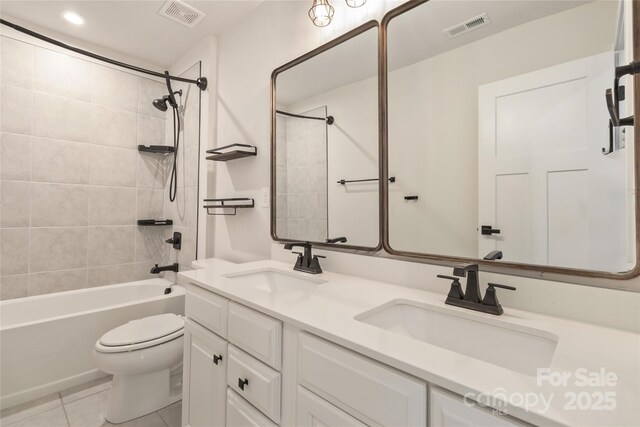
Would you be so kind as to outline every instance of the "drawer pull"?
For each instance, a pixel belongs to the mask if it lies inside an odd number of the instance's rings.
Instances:
[[[218,363],[224,358],[220,355],[215,355],[214,353],[213,358],[213,363],[216,365],[220,364]]]
[[[238,387],[242,390],[244,391],[246,385],[248,385],[248,379],[243,379],[239,378],[238,381]]]

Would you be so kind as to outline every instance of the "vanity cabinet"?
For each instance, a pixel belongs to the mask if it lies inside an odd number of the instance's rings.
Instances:
[[[185,310],[186,317],[185,332],[183,386],[183,408],[182,425],[186,427],[253,426],[276,426],[281,420],[281,384],[282,322],[192,284],[187,284]]]
[[[192,284],[187,284],[183,395],[183,427],[258,427],[291,426],[300,427],[323,426],[360,427],[366,426],[509,427],[528,425],[508,417],[494,414],[484,408],[467,405],[462,397],[432,386],[427,393],[428,383],[291,325],[285,325],[279,320]]]

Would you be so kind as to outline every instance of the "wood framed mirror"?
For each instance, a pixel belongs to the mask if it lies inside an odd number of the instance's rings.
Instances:
[[[339,250],[373,252],[381,249],[379,163],[380,142],[379,109],[379,26],[377,21],[370,21],[274,70],[271,79],[271,232],[275,241],[311,241],[314,245]]]
[[[620,75],[628,64],[639,59],[639,6],[631,1],[467,1],[412,0],[389,12],[381,23],[381,73],[383,113],[382,159],[383,247],[390,255],[436,264],[479,263],[485,271],[577,282],[597,286],[627,288],[620,280],[639,275],[638,150],[639,136],[631,122],[638,123],[640,75],[622,75],[614,94],[616,70]],[[386,179],[401,174],[392,186]],[[602,285],[603,279],[618,283]]]

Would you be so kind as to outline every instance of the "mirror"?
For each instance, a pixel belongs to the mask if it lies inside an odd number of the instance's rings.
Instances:
[[[372,21],[317,49],[275,70],[272,77],[272,180],[272,233],[275,240],[297,240],[362,249],[375,249],[379,247],[379,191],[378,62],[378,23]]]
[[[536,264],[536,270],[582,275],[589,269],[613,276],[636,268],[635,155],[633,126],[613,124],[604,94],[613,87],[615,68],[633,61],[633,22],[631,1],[445,1],[433,0],[404,5],[388,14],[383,23],[387,45],[388,176],[396,176],[396,182],[388,187],[388,220],[385,247],[393,254],[451,261],[492,259],[484,264],[523,268]],[[617,117],[633,117],[633,77],[621,77]]]

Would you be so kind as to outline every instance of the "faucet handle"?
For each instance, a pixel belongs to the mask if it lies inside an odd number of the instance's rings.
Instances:
[[[460,299],[460,300],[464,298],[464,294],[458,277],[456,277],[445,275],[437,275],[437,277],[445,279],[452,280],[451,287],[447,299]]]
[[[326,257],[327,256],[319,255],[314,255],[314,258],[320,258],[325,259]]]
[[[502,314],[503,312],[502,306],[500,304],[497,297],[497,293],[495,287],[510,290],[516,290],[516,288],[511,286],[504,285],[493,283],[489,283],[484,297],[482,301],[482,305],[490,306],[497,308],[498,314]]]

